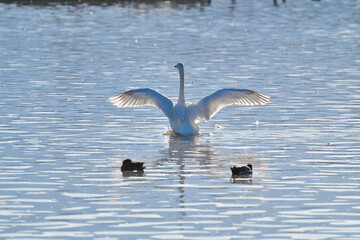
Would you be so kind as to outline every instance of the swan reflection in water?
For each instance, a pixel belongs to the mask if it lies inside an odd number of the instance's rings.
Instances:
[[[211,146],[200,142],[202,136],[184,136],[174,133],[170,133],[168,136],[168,147],[160,151],[160,152],[164,157],[151,163],[160,168],[164,167],[164,168],[169,169],[169,165],[173,164],[174,166],[171,171],[173,178],[169,180],[176,184],[172,184],[176,190],[178,195],[177,200],[180,208],[185,208],[185,204],[189,202],[187,193],[194,191],[189,188],[189,184],[196,187],[202,188],[202,185],[196,186],[197,184],[196,178],[202,178],[202,175],[206,175],[207,179],[211,174],[213,179],[214,178],[222,175],[218,173],[219,169],[213,162],[220,158],[221,154],[217,151],[213,150]],[[185,210],[180,212],[184,216],[187,214]]]
[[[200,165],[208,165],[212,160],[217,158],[220,154],[219,152],[212,150],[212,146],[205,144],[201,144],[199,141],[202,136],[195,135],[193,136],[183,136],[172,132],[168,134],[168,148],[167,148],[159,152],[167,156],[170,161],[174,160],[180,164],[184,164],[184,159],[189,158],[189,159],[198,160]]]

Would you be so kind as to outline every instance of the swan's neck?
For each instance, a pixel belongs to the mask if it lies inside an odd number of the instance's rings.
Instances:
[[[181,104],[185,104],[184,86],[184,72],[183,70],[179,70],[180,76],[180,89],[179,93],[178,104],[180,103]]]

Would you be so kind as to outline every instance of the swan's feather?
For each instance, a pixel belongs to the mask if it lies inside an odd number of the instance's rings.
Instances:
[[[264,94],[250,90],[242,89],[221,89],[206,97],[202,99],[197,103],[189,106],[189,109],[193,117],[193,118],[209,120],[219,111],[224,107],[230,105],[236,104],[241,105],[264,105],[270,102],[270,97]]]
[[[144,88],[146,89],[141,89],[131,90],[118,94],[109,98],[109,101],[114,105],[118,107],[135,107],[148,105],[156,107],[160,109],[169,119],[173,119],[173,102],[168,98],[156,91],[148,88]]]

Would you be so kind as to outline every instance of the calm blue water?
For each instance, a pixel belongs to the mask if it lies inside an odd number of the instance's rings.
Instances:
[[[272,239],[360,239],[360,32],[360,1],[290,1],[275,8],[272,1],[217,1],[206,4],[180,4],[165,2],[100,5],[21,5],[0,3],[0,239]],[[107,102],[108,97],[132,88],[152,87],[176,101],[178,94],[178,72],[173,66],[179,62],[185,63],[186,101],[195,102],[220,88],[233,87],[250,89],[265,93],[272,97],[271,105],[251,107],[237,106],[225,108],[210,121],[201,124],[201,135],[194,137],[182,137],[165,134],[169,128],[168,122],[161,112],[151,107],[119,109]],[[124,176],[119,168],[126,157],[145,162],[145,173],[140,176]],[[250,178],[232,180],[230,166],[253,163],[255,174]]]

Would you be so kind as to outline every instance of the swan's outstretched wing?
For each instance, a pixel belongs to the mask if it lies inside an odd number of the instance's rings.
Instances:
[[[270,101],[270,97],[264,94],[250,90],[242,89],[221,89],[206,97],[202,99],[196,104],[190,105],[189,108],[193,118],[209,120],[219,111],[224,107],[230,105],[236,104],[241,105],[265,105]]]
[[[173,102],[168,98],[156,91],[148,88],[144,89],[139,89],[127,91],[111,97],[110,96],[109,100],[112,104],[118,107],[135,107],[147,105],[153,106],[158,108],[171,120],[173,116]]]

